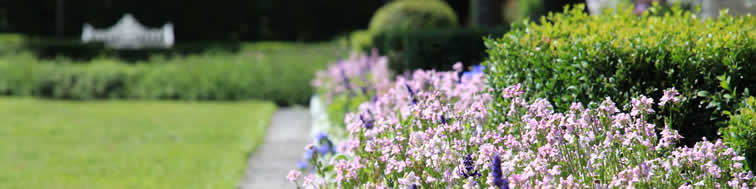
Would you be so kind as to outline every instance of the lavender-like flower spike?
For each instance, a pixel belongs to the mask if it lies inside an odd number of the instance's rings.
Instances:
[[[464,169],[463,169],[459,171],[459,175],[466,179],[467,178],[472,176],[476,177],[480,176],[480,174],[476,169],[475,171],[474,166],[471,155],[469,154],[467,154],[464,158],[463,165],[464,163]]]
[[[405,84],[405,86],[410,94],[410,96],[412,99],[412,104],[415,105],[417,104],[417,101],[415,97],[415,94],[411,87],[407,84]]]
[[[497,154],[499,153],[495,154],[492,160],[491,169],[491,174],[493,178],[493,182],[496,187],[500,189],[509,189],[508,185],[508,181],[504,177],[503,179],[501,164],[501,160],[499,154]]]
[[[373,120],[366,120],[363,115],[360,115],[359,117],[361,121],[365,124],[366,129],[372,129],[373,125]]]
[[[441,124],[446,125],[448,123],[443,114],[439,116],[439,117]]]

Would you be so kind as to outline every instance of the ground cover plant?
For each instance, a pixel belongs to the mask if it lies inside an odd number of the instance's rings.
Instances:
[[[40,60],[29,54],[20,54],[4,55],[0,58],[0,94],[4,95],[29,96],[27,95],[55,98],[84,100],[91,99],[166,99],[191,100],[235,100],[252,99],[269,100],[281,105],[306,104],[314,90],[309,86],[309,82],[314,76],[316,70],[320,69],[335,57],[339,57],[345,52],[334,43],[308,44],[262,42],[243,45],[241,52],[235,54],[223,52],[212,52],[196,55],[168,58],[157,56],[147,61],[129,63],[110,58],[100,58],[85,62],[81,62],[62,59]]]
[[[653,107],[677,108],[681,101],[680,93],[674,88],[665,89],[663,97],[657,100],[643,96],[632,97],[628,105],[617,104],[607,97],[595,107],[587,107],[578,102],[572,103],[568,110],[557,112],[546,99],[526,98],[523,84],[515,84],[496,92],[487,86],[481,69],[463,75],[461,63],[452,72],[416,71],[410,76],[398,76],[387,93],[378,96],[376,100],[362,103],[358,112],[349,113],[344,120],[349,138],[334,147],[325,135],[318,136],[317,142],[305,147],[308,164],[290,172],[287,178],[291,181],[306,187],[428,188],[449,187],[476,188],[538,188],[549,187],[572,188],[606,188],[627,187],[690,188],[753,187],[753,174],[744,167],[745,158],[719,140],[709,141],[705,139],[692,147],[678,146],[677,142],[682,138],[675,129],[670,128],[671,116],[664,116],[665,123],[658,135],[654,123],[649,122],[649,117],[659,111]],[[492,106],[492,101],[499,101],[500,106]]]
[[[0,175],[0,188],[235,188],[242,177],[248,156],[262,141],[265,130],[276,107],[270,102],[250,101],[231,103],[200,103],[133,101],[53,101],[25,98],[0,98],[0,138],[0,169],[4,170]]]
[[[687,145],[691,146],[703,137],[716,138],[718,128],[726,125],[727,117],[721,114],[725,111],[732,112],[748,88],[756,88],[756,32],[756,18],[750,15],[730,16],[723,11],[719,18],[701,20],[696,14],[673,7],[663,13],[660,7],[652,7],[640,15],[633,14],[631,7],[606,12],[599,16],[588,15],[580,5],[562,13],[555,13],[541,19],[539,23],[529,22],[514,25],[511,31],[504,36],[485,40],[489,49],[491,72],[488,76],[494,90],[498,93],[512,84],[521,83],[527,97],[547,98],[559,111],[568,111],[573,102],[589,103],[602,101],[607,95],[619,104],[629,104],[632,98],[642,95],[658,99],[663,96],[663,89],[675,87],[681,95],[680,107],[667,109],[653,108],[663,111],[656,115],[677,114],[670,126],[680,131]],[[661,129],[664,120],[659,116],[651,116],[651,121]]]

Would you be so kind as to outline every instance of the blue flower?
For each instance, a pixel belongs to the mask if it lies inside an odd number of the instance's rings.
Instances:
[[[411,87],[407,84],[405,84],[405,86],[410,94],[410,96],[412,99],[413,106],[414,105],[418,104],[417,103],[417,101],[415,97],[415,94]]]
[[[484,66],[482,65],[475,65],[477,66],[473,66],[472,70],[468,71],[462,73],[462,77],[464,78],[471,79],[473,75],[482,74],[484,74],[483,69],[484,71]]]
[[[318,132],[315,137],[316,142],[319,143],[323,140],[328,140],[328,135],[326,133],[322,132]]]
[[[492,161],[491,166],[491,174],[493,178],[493,182],[496,187],[500,189],[509,189],[508,184],[507,178],[503,178],[501,166],[501,160],[499,154],[495,154]]]
[[[331,148],[329,144],[327,143],[324,144],[319,147],[318,148],[318,153],[321,154],[326,154],[330,152],[331,152]]]
[[[464,169],[460,170],[458,174],[464,178],[466,179],[467,178],[473,176],[477,177],[481,175],[480,174],[477,170],[474,169],[474,165],[470,154],[469,154],[464,157],[463,165],[464,163]]]
[[[312,149],[307,149],[304,154],[304,158],[307,160],[312,160],[314,154],[314,150]]]
[[[373,125],[373,120],[367,120],[361,115],[360,114],[360,119],[365,125],[366,129],[372,129]]]
[[[309,166],[308,162],[304,161],[305,160],[300,160],[299,162],[298,160],[297,167],[300,169],[305,169]]]

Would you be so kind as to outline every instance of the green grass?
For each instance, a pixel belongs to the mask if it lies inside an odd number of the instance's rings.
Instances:
[[[276,107],[273,103],[257,101],[245,101],[233,103],[160,102],[148,101],[88,101],[82,102],[41,100],[29,98],[0,98],[0,171],[0,188],[194,188],[235,188],[242,178],[249,153],[262,142],[265,130]]]

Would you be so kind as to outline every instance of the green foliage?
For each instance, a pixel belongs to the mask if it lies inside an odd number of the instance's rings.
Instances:
[[[720,133],[725,143],[726,144],[734,149],[740,154],[745,156],[749,165],[750,170],[756,170],[756,99],[753,97],[749,97],[743,100],[736,114],[730,115],[729,126],[720,129]]]
[[[0,171],[0,188],[9,189],[40,188],[174,188],[193,189],[216,188],[236,188],[244,173],[249,154],[262,144],[265,132],[276,106],[270,102],[250,101],[232,103],[218,102],[187,103],[138,101],[96,101],[78,102],[45,100],[29,98],[7,98],[0,98],[0,114],[4,120],[0,124],[0,135],[3,139],[0,144],[3,154],[0,158],[0,169],[13,171]]]
[[[458,25],[457,17],[453,10],[445,2],[438,0],[398,0],[390,3],[377,10],[370,22],[369,29],[374,32],[382,32],[399,31],[415,29],[442,28],[446,28],[453,27]]]
[[[125,63],[117,59],[101,58],[86,62],[69,61],[64,59],[46,60],[39,60],[28,54],[1,56],[0,62],[0,83],[0,95],[30,95],[54,98],[83,100],[123,98],[134,99],[222,100],[262,99],[273,101],[281,105],[306,104],[314,91],[309,84],[316,71],[344,52],[330,44],[319,44],[315,45],[295,44],[262,43],[245,46],[243,52],[238,54],[214,53],[168,58],[154,55],[150,60],[133,63]]]
[[[372,42],[374,35],[370,30],[358,30],[351,33],[350,34],[349,38],[350,48],[351,48],[353,52],[362,52],[367,50],[373,46]]]
[[[0,55],[13,52],[20,50],[21,46],[23,45],[24,39],[23,35],[10,33],[0,33]]]
[[[468,66],[477,64],[486,58],[486,48],[483,44],[483,38],[487,36],[500,36],[507,32],[507,28],[479,29],[460,28],[458,29],[433,29],[379,33],[373,38],[373,45],[380,50],[382,54],[390,56],[390,66],[392,70],[400,71],[411,71],[417,69],[427,69],[450,70],[455,62],[461,62]]]
[[[608,12],[600,16],[588,16],[581,5],[561,13],[542,18],[539,25],[531,22],[514,26],[513,30],[499,38],[486,40],[489,56],[488,80],[499,94],[505,87],[515,83],[522,83],[527,89],[527,96],[545,97],[559,109],[568,109],[572,100],[585,103],[601,101],[606,97],[625,105],[633,96],[644,95],[658,99],[662,94],[663,89],[674,87],[680,91],[682,103],[679,108],[660,112],[658,114],[674,114],[681,120],[672,120],[672,127],[680,130],[689,145],[703,137],[715,138],[717,129],[726,119],[718,112],[731,111],[741,92],[756,85],[756,18],[749,16],[734,17],[724,13],[717,19],[699,20],[695,15],[675,7],[663,14],[657,14],[658,7],[653,7],[647,12],[639,16],[631,13],[631,8],[621,8],[613,14]],[[733,100],[712,100],[712,96],[719,96]],[[664,123],[657,117],[656,122],[660,127]],[[726,81],[727,89],[723,89],[722,81]]]

